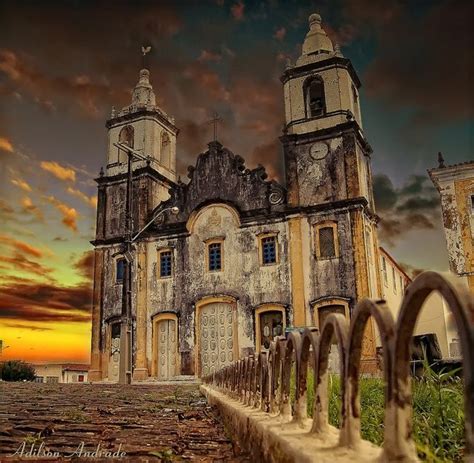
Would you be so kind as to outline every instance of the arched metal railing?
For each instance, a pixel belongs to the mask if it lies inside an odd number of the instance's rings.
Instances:
[[[332,314],[327,317],[320,332],[314,328],[306,328],[303,333],[293,331],[286,337],[275,338],[268,351],[239,360],[220,370],[203,378],[204,382],[212,386],[251,407],[295,421],[307,419],[307,368],[311,366],[314,373],[314,405],[311,432],[320,433],[328,429],[328,359],[331,346],[335,338],[339,350],[342,406],[339,445],[353,447],[360,441],[360,406],[359,385],[362,345],[365,329],[370,317],[374,319],[381,336],[383,359],[383,373],[385,385],[385,417],[383,454],[386,461],[408,461],[417,459],[416,451],[412,436],[412,401],[410,375],[410,343],[421,308],[431,293],[435,290],[442,295],[454,317],[460,337],[463,359],[466,454],[468,460],[474,457],[474,303],[472,295],[462,288],[456,288],[442,276],[434,272],[423,272],[407,287],[396,323],[384,301],[363,300],[358,303],[349,323],[342,314]],[[295,364],[295,404],[291,406],[290,394],[291,372]]]

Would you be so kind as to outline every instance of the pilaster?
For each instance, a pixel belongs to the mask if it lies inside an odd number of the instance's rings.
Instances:
[[[135,367],[133,375],[133,380],[144,380],[148,378],[148,371],[146,353],[147,331],[147,242],[138,244],[137,257],[137,277],[136,282],[137,286],[136,311],[136,352]]]

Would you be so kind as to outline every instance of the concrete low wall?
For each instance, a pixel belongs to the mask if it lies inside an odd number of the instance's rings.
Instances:
[[[307,419],[302,422],[289,421],[278,415],[271,415],[246,405],[206,385],[201,385],[201,391],[207,398],[209,404],[217,406],[226,427],[240,446],[252,454],[253,461],[260,463],[293,463],[358,462],[370,462],[381,461],[382,449],[366,441],[361,441],[355,449],[339,446],[339,430],[331,426],[323,433],[311,433],[312,419]]]

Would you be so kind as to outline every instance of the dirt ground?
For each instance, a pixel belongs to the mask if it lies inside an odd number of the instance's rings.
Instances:
[[[110,461],[137,462],[158,461],[171,462],[188,461],[211,462],[245,462],[250,461],[230,439],[214,408],[209,406],[196,385],[132,385],[9,383],[0,382],[0,462],[40,460],[45,461],[74,461],[87,462]]]

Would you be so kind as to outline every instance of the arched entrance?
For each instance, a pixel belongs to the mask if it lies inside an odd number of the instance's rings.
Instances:
[[[197,347],[196,364],[196,371],[199,376],[203,376],[211,373],[229,364],[238,358],[236,307],[236,303],[234,299],[229,297],[211,297],[201,300],[196,306],[196,333],[197,337],[196,342]]]
[[[313,326],[317,327],[321,333],[325,320],[332,313],[344,315],[348,321],[350,316],[349,305],[349,298],[330,296],[332,297],[324,297],[315,301],[311,304],[313,311],[312,309]],[[340,364],[339,351],[336,340],[336,336],[333,336],[329,353],[328,366],[329,371],[337,374],[340,370]]]
[[[153,320],[153,369],[152,373],[160,380],[169,380],[178,374],[178,334],[178,330],[177,315],[170,313],[164,313],[156,316]]]
[[[277,304],[263,304],[255,310],[256,345],[256,352],[260,352],[263,349],[268,349],[275,336],[279,336],[284,334],[286,326],[286,316],[284,306]]]

